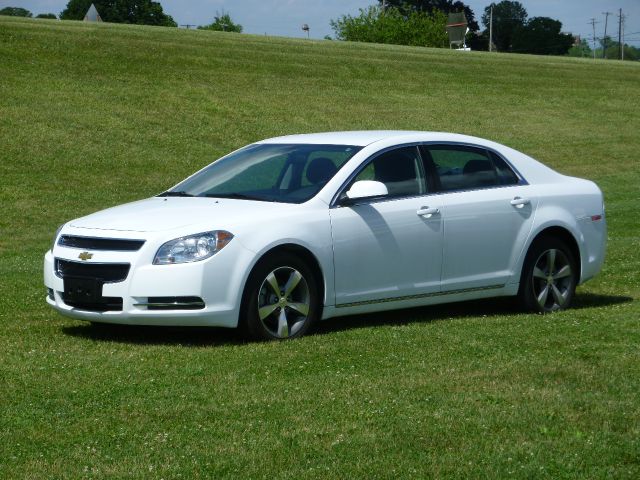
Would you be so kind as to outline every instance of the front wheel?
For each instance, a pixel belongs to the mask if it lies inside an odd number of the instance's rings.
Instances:
[[[534,243],[527,255],[523,269],[519,295],[521,303],[528,310],[547,313],[567,308],[570,304],[574,294],[578,279],[578,266],[571,251],[562,240],[551,238],[542,238]]]
[[[246,284],[241,319],[247,332],[251,337],[264,340],[293,338],[302,336],[316,320],[319,314],[319,303],[317,283],[310,268],[296,256],[286,253],[278,253],[264,259],[254,268]]]

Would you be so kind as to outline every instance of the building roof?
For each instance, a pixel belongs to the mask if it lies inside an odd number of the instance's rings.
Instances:
[[[101,22],[102,20],[94,4],[92,3],[84,17],[84,21],[86,21]]]

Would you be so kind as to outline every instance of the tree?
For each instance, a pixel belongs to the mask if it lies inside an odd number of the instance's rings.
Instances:
[[[176,27],[177,25],[171,16],[164,13],[160,3],[149,0],[70,0],[67,5],[64,11],[60,14],[60,18],[64,20],[82,20],[90,6],[93,2],[103,21],[115,23],[140,24]]]
[[[444,47],[447,42],[447,36],[445,28],[446,20],[445,14],[437,10],[431,14],[414,11],[406,15],[394,7],[384,8],[371,6],[366,9],[360,9],[360,14],[356,16],[344,15],[337,19],[330,22],[338,40],[422,46],[437,47]]]
[[[205,30],[223,31],[241,33],[243,29],[242,25],[234,23],[231,18],[229,14],[224,12],[220,13],[216,12],[216,17],[215,15],[214,20],[211,24],[203,26],[199,26],[198,29]]]
[[[580,43],[571,47],[567,53],[568,56],[575,57],[593,57],[593,51],[590,47],[586,39],[581,39]]]
[[[625,44],[623,48],[624,48],[624,60],[626,60],[635,61],[640,60],[640,48],[632,46]]]
[[[573,35],[561,33],[562,22],[546,17],[534,17],[525,24],[516,28],[513,36],[512,51],[523,53],[546,55],[565,55],[574,43]]]
[[[605,59],[619,59],[620,51],[620,43],[608,36],[603,39],[600,39],[600,47],[596,51],[596,58],[602,58],[602,48],[606,45]],[[640,59],[640,49],[626,44],[624,46],[624,60],[636,61]]]
[[[518,28],[522,28],[526,24],[528,15],[525,9],[520,2],[504,0],[497,4],[493,3],[486,7],[482,16],[482,22],[488,30],[489,28],[491,9],[493,6],[493,41],[499,51],[511,51],[513,42],[514,34]]]
[[[488,51],[489,41],[489,30],[483,30],[485,31],[471,33],[467,35],[466,43],[468,47],[475,51]]]
[[[47,13],[43,14],[39,14],[34,18],[51,19],[57,19],[57,17],[55,14],[51,13]]]
[[[473,12],[470,7],[465,4],[461,1],[447,0],[378,0],[378,4],[396,8],[404,15],[406,15],[411,12],[423,12],[429,14],[433,14],[436,10],[446,14],[464,11],[468,24],[469,29],[474,32],[479,31],[479,26],[476,20]]]
[[[32,17],[32,13],[30,11],[20,7],[6,7],[0,10],[0,15],[9,16],[24,17],[28,17],[28,18]]]

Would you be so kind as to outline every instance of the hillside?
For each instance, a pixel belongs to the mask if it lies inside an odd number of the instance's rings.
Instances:
[[[640,477],[640,356],[640,211],[639,116],[637,102],[640,64],[615,62],[304,40],[165,28],[0,17],[0,295],[0,478],[160,477],[397,478],[453,477],[632,478]],[[594,179],[605,192],[610,237],[605,271],[578,290],[575,309],[548,317],[514,313],[506,302],[482,302],[327,321],[315,335],[287,343],[245,344],[228,331],[96,327],[61,317],[45,306],[41,261],[58,224],[93,211],[158,193],[223,154],[249,142],[281,134],[352,129],[401,129],[451,131],[489,138],[528,153],[563,173]]]

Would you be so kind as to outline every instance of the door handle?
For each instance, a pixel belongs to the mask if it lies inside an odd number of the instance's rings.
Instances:
[[[425,218],[429,218],[433,216],[434,215],[439,214],[439,209],[434,207],[435,208],[426,207],[422,207],[416,211],[417,215]]]
[[[516,197],[514,197],[510,202],[511,205],[516,207],[517,208],[522,208],[526,205],[530,204],[530,200],[526,198]]]

